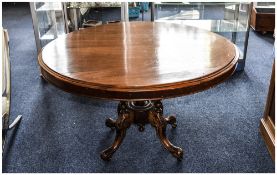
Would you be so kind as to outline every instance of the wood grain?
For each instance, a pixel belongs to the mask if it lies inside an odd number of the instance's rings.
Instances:
[[[178,24],[145,22],[125,22],[103,25],[70,33],[51,42],[43,48],[39,54],[38,59],[42,74],[45,79],[62,89],[69,92],[101,98],[120,100],[134,100],[159,99],[179,96],[193,93],[207,89],[221,82],[230,76],[234,71],[238,61],[239,53],[235,45],[220,35],[196,28]]]

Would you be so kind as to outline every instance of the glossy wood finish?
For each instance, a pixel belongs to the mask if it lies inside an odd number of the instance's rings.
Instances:
[[[51,83],[64,90],[69,92],[101,98],[120,100],[131,100],[160,99],[190,94],[207,89],[219,83],[229,77],[234,71],[238,60],[239,54],[237,48],[229,41],[223,37],[213,33],[184,25],[176,24],[148,22],[132,22],[128,23],[118,23],[103,25],[70,33],[53,41],[43,48],[38,57],[39,63],[43,77]]]

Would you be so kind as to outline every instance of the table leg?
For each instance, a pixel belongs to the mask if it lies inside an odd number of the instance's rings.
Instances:
[[[129,111],[126,106],[126,103],[122,102],[119,105],[118,115],[118,119],[115,121],[112,119],[107,119],[106,121],[106,125],[111,128],[115,128],[116,130],[116,136],[114,141],[112,145],[101,153],[101,158],[104,160],[110,160],[112,156],[119,147],[125,137],[126,133],[126,131],[130,126],[133,121],[132,122],[132,118],[130,115]]]
[[[150,114],[149,119],[150,124],[156,129],[157,135],[159,138],[164,147],[175,157],[179,160],[181,160],[183,157],[183,150],[180,148],[175,146],[170,142],[166,136],[166,128],[167,124],[171,124],[174,129],[177,125],[176,124],[176,118],[173,116],[172,116],[165,118],[161,115],[163,115],[162,104],[160,101],[158,101],[154,103],[154,107]]]
[[[164,147],[175,157],[179,160],[181,160],[183,156],[183,152],[181,148],[175,146],[170,142],[166,136],[166,127],[169,123],[174,129],[176,126],[176,116],[163,117],[163,106],[160,100],[155,101],[147,101],[131,102],[127,102],[121,101],[118,106],[118,119],[114,120],[110,118],[106,120],[106,125],[112,129],[116,129],[116,136],[114,141],[112,145],[101,153],[101,158],[104,160],[110,160],[112,156],[120,146],[126,134],[126,130],[129,128],[132,123],[139,126],[139,131],[144,131],[144,124],[150,123],[156,129],[157,135],[161,141]]]

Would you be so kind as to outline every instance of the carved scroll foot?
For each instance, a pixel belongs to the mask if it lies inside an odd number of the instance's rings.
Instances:
[[[114,128],[115,130],[116,125],[116,121],[110,118],[108,118],[107,120],[106,118],[105,125],[113,130]]]
[[[121,144],[126,135],[126,131],[130,126],[132,122],[132,118],[130,117],[129,112],[126,108],[125,103],[123,103],[123,102],[119,104],[118,118],[115,122],[113,119],[107,119],[106,121],[106,125],[111,128],[115,128],[116,130],[116,134],[115,139],[112,145],[101,153],[101,158],[104,160],[111,160],[113,154],[114,154]]]
[[[171,124],[172,125],[176,124],[176,118],[172,116],[168,117],[169,118],[164,118],[162,115],[163,110],[162,109],[162,105],[160,101],[159,101],[155,103],[155,107],[153,111],[152,110],[149,117],[150,124],[154,127],[155,127],[157,134],[161,142],[166,149],[175,157],[179,160],[182,160],[183,156],[183,150],[180,148],[175,146],[170,142],[166,136],[166,128],[167,124]]]
[[[153,114],[153,120],[151,121],[151,125],[155,127],[156,129],[157,134],[161,142],[166,149],[175,157],[179,160],[181,160],[183,157],[183,150],[180,148],[175,146],[170,142],[166,136],[166,129],[167,121],[163,117],[158,114]]]
[[[156,130],[157,136],[158,136],[163,146],[175,157],[180,161],[183,157],[183,150],[180,148],[175,146],[170,142],[166,136],[166,128],[169,123],[174,129],[176,126],[176,116],[163,117],[163,106],[160,100],[151,101],[147,101],[139,101],[131,102],[121,101],[118,106],[118,118],[115,120],[108,118],[106,121],[106,126],[116,130],[116,135],[113,144],[108,148],[101,153],[101,158],[104,160],[110,160],[115,152],[119,148],[125,137],[127,129],[129,128],[131,124],[136,124],[140,132],[143,132],[145,128],[144,125],[150,123]]]
[[[112,156],[119,147],[121,144],[126,134],[126,130],[118,130],[116,134],[115,140],[114,141],[112,145],[101,153],[101,158],[104,160],[111,160]]]
[[[176,118],[175,116],[168,116],[170,117],[166,117],[165,120],[167,123],[168,124],[169,124],[173,127],[171,128],[176,128],[177,127]]]

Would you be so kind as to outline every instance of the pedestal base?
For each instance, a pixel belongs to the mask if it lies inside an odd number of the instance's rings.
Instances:
[[[106,120],[106,126],[116,130],[116,136],[114,141],[112,145],[101,153],[101,158],[104,160],[110,160],[112,156],[121,144],[126,134],[126,130],[133,124],[139,125],[138,126],[139,131],[144,131],[144,125],[150,123],[156,129],[156,133],[164,147],[175,157],[179,160],[181,160],[183,156],[183,152],[181,148],[175,146],[170,142],[166,136],[166,127],[168,123],[174,128],[177,126],[175,116],[163,117],[163,106],[161,100],[156,101],[137,101],[131,102],[121,101],[118,106],[118,119],[114,120],[110,118]]]

